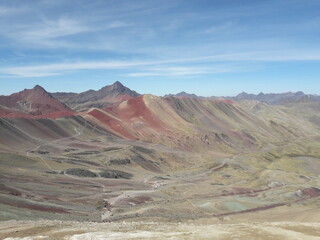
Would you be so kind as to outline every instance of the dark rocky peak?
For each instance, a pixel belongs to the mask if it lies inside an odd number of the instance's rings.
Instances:
[[[110,86],[111,87],[111,91],[114,92],[121,94],[126,94],[127,91],[128,93],[128,89],[130,92],[131,90],[126,87],[121,83],[118,81],[117,81]]]
[[[111,94],[130,95],[128,96],[135,97],[141,95],[136,92],[126,87],[121,83],[118,81],[117,81],[110,86],[107,86],[102,89],[107,90],[108,90],[109,93],[109,90]]]
[[[35,85],[33,89],[34,90],[38,90],[45,91],[45,90],[42,86],[38,85]]]
[[[126,87],[121,83],[122,82],[117,81],[115,82],[111,85],[113,89],[121,89]]]
[[[42,86],[38,85],[35,85],[37,86],[33,86],[35,87],[31,89],[31,91],[39,94],[46,94],[51,96]]]

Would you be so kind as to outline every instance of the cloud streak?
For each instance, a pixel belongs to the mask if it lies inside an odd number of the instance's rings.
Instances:
[[[21,78],[52,76],[57,75],[61,75],[67,72],[85,70],[97,70],[101,69],[108,70],[125,69],[133,72],[126,74],[126,76],[133,77],[156,76],[194,75],[199,75],[203,74],[241,71],[241,67],[230,67],[220,63],[232,63],[233,66],[239,63],[255,61],[256,62],[276,62],[299,61],[320,61],[320,51],[306,52],[288,52],[282,51],[284,52],[246,52],[229,54],[225,54],[187,58],[168,59],[143,61],[94,61],[90,62],[86,61],[82,62],[51,64],[35,65],[0,68],[0,74],[2,74],[2,78],[6,77],[23,77]],[[201,64],[202,67],[192,67],[192,64]],[[248,71],[248,66],[244,68]]]

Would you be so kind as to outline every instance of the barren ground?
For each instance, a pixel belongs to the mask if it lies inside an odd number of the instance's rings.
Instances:
[[[81,222],[39,221],[38,222],[28,221],[9,221],[0,223],[1,234],[0,232],[0,238],[7,240],[23,240],[54,239],[77,240],[106,239],[110,240],[117,239],[214,239],[221,240],[236,239],[240,240],[251,239],[267,240],[276,239],[286,239],[291,240],[295,239],[312,240],[320,239],[320,223],[275,222],[259,223],[223,224],[176,223],[142,222],[97,223],[87,222]]]

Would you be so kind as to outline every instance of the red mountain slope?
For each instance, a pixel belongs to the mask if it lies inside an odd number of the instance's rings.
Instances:
[[[163,134],[168,128],[165,123],[158,119],[158,117],[151,112],[145,104],[144,100],[144,96],[138,96],[140,97],[130,99],[119,104],[114,105],[104,109],[93,109],[89,110],[87,114],[95,119],[98,124],[102,125],[110,131],[119,136],[129,139],[137,139],[141,138],[144,139],[151,134]]]
[[[26,89],[20,92],[16,93],[9,96],[0,96],[0,117],[15,118],[46,118],[44,117],[52,118],[56,118],[69,115],[74,115],[73,111],[65,105],[53,97],[40,86],[36,85],[33,89]]]
[[[139,139],[150,142],[159,143],[186,149],[194,149],[208,148],[215,150],[226,150],[238,146],[245,147],[255,146],[257,143],[255,138],[250,135],[250,133],[258,132],[261,137],[269,135],[268,126],[253,116],[247,114],[231,102],[194,99],[163,98],[150,95],[144,95],[104,109],[91,109],[83,116],[89,121],[121,137],[129,139]]]

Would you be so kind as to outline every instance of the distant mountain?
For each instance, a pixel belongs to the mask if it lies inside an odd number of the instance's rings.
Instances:
[[[301,102],[316,101],[320,101],[320,96],[316,95],[314,95],[304,94],[303,92],[299,91],[299,92],[292,93],[294,92],[280,93],[268,93],[270,94],[259,93],[258,95],[252,94],[250,94],[243,92],[237,95],[236,97],[232,98],[233,99],[237,101],[242,100],[254,100],[267,103],[270,104],[284,104],[294,102]]]
[[[183,91],[182,92],[175,94],[168,94],[163,97],[171,97],[186,98],[203,98],[205,97],[198,96],[195,94],[190,94]]]
[[[182,92],[175,94],[168,94],[163,97],[166,97],[185,98],[204,99],[217,101],[230,100],[238,101],[245,100],[253,100],[263,102],[269,104],[275,105],[280,104],[284,104],[296,102],[301,102],[320,101],[320,96],[316,95],[313,95],[305,94],[301,91],[293,93],[294,92],[280,93],[267,93],[269,94],[260,93],[256,95],[254,94],[249,94],[245,92],[243,92],[234,97],[216,97],[214,96],[210,97],[206,97],[198,96],[195,94],[190,94],[183,91]]]
[[[73,111],[67,106],[56,99],[49,93],[39,85],[37,85],[32,89],[26,89],[17,93],[12,94],[8,96],[0,96],[0,117],[9,116],[13,117],[26,116],[35,116],[48,115],[55,117],[51,114],[56,114],[56,117],[61,116],[73,114]]]
[[[67,93],[61,92],[55,93],[51,93],[53,96],[73,109],[80,111],[86,110],[94,107],[97,108],[104,108],[112,104],[133,98],[140,96],[138,93],[128,88],[123,85],[118,81],[111,85],[106,86],[97,91],[93,90],[89,90],[81,93]]]

